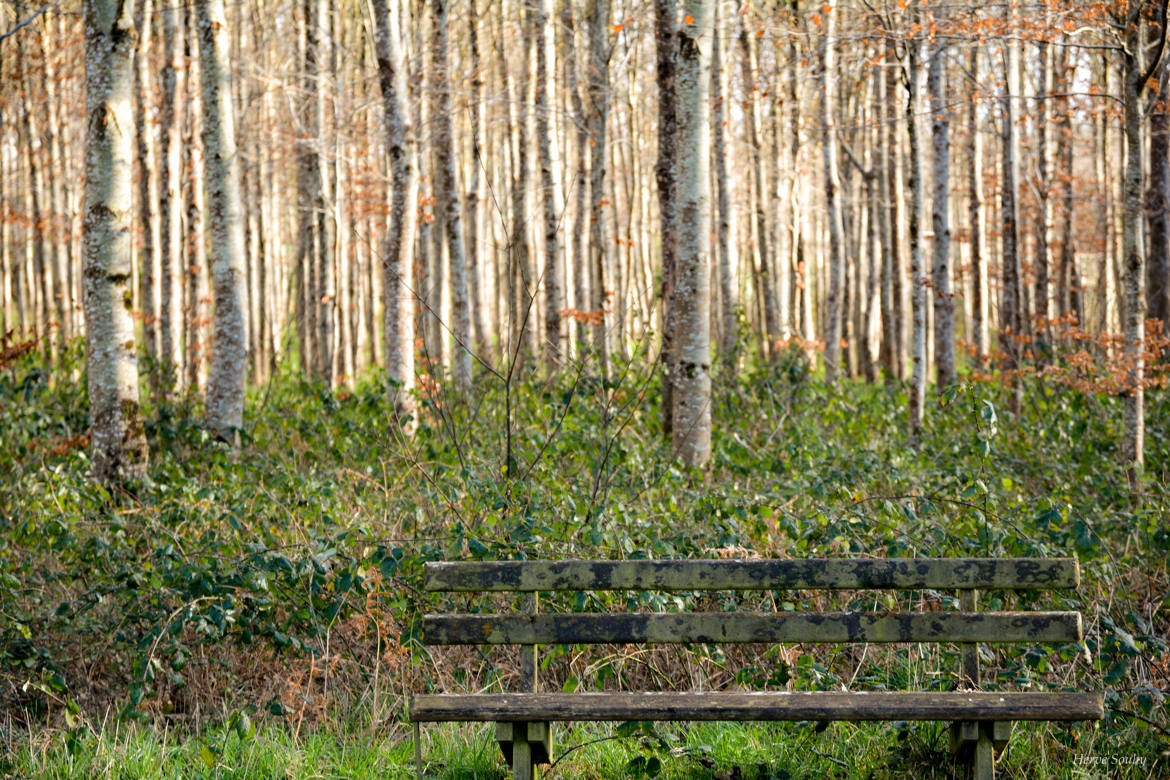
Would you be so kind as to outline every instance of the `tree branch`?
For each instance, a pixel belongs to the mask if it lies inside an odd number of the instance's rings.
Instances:
[[[0,42],[17,33],[18,31],[32,23],[35,19],[56,3],[45,3],[31,15],[23,21],[19,23],[9,31],[0,35]]]

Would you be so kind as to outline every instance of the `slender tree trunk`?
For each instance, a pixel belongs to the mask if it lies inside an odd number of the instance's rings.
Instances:
[[[835,383],[841,370],[842,323],[846,276],[842,247],[844,236],[843,218],[840,200],[840,180],[837,157],[837,144],[833,119],[836,41],[835,30],[836,15],[832,6],[826,6],[823,15],[825,33],[822,54],[821,85],[821,129],[824,163],[824,180],[829,239],[827,264],[828,280],[825,319],[825,380],[830,385]]]
[[[1008,40],[1005,44],[1006,75],[1001,100],[1003,127],[1002,151],[1001,228],[1003,250],[999,347],[1005,357],[1001,368],[1006,372],[1013,372],[1019,368],[1021,340],[1024,329],[1022,306],[1019,241],[1018,166],[1018,126],[1015,99],[1019,92],[1018,43]],[[1017,376],[1010,376],[1012,387],[1012,411],[1018,414],[1022,396],[1022,386]],[[1015,30],[1018,0],[1009,0],[1007,11],[1010,29]]]
[[[702,466],[710,457],[711,435],[711,388],[709,298],[710,213],[709,209],[710,49],[708,42],[713,32],[712,0],[686,0],[686,20],[678,29],[677,103],[679,124],[678,151],[679,234],[677,280],[674,299],[676,335],[673,347],[675,357],[672,438],[672,452],[688,466]]]
[[[751,201],[754,212],[753,234],[759,271],[758,286],[763,306],[765,354],[772,360],[778,356],[777,343],[782,337],[777,310],[776,292],[772,272],[773,260],[768,241],[767,214],[768,187],[763,163],[761,102],[763,97],[756,83],[758,64],[754,38],[748,33],[746,15],[740,14],[739,42],[742,55],[742,67],[745,97],[747,104],[745,112],[747,121],[746,134],[750,149],[752,180]],[[830,20],[834,18],[831,12],[827,15]]]
[[[1075,139],[1072,122],[1075,110],[1071,99],[1066,97],[1061,99],[1062,108],[1058,120],[1058,156],[1061,168],[1060,176],[1062,213],[1060,251],[1060,276],[1058,284],[1061,307],[1059,314],[1071,313],[1075,315],[1077,324],[1086,328],[1083,291],[1083,283],[1076,259],[1076,248],[1073,238],[1073,222],[1075,215],[1074,160]],[[1059,80],[1058,93],[1065,94],[1071,90],[1071,69],[1068,46],[1061,46],[1059,64],[1056,71]]]
[[[955,353],[954,302],[951,284],[951,234],[949,218],[950,169],[950,115],[944,69],[945,46],[936,42],[930,57],[928,76],[928,88],[932,121],[933,161],[933,198],[932,221],[933,230],[934,348],[937,387],[941,391],[956,382]]]
[[[676,82],[677,71],[676,52],[677,7],[675,0],[655,0],[656,77],[658,106],[658,145],[655,172],[660,218],[662,273],[661,289],[662,311],[661,361],[662,367],[662,429],[664,438],[670,438],[673,413],[673,372],[675,361],[672,353],[674,326],[672,307],[677,274],[678,233],[677,200],[677,146],[678,128]]]
[[[544,335],[542,349],[543,360],[549,374],[556,370],[563,356],[561,314],[563,307],[563,288],[560,232],[563,204],[561,189],[560,153],[555,124],[556,86],[556,50],[553,20],[553,0],[540,0],[535,7],[536,87],[534,106],[536,138],[539,158],[544,241],[543,283],[544,287]]]
[[[137,364],[133,319],[129,303],[131,271],[133,115],[133,59],[136,38],[131,4],[100,0],[89,0],[85,3],[87,124],[86,145],[86,190],[84,230],[84,303],[86,312],[88,376],[93,472],[98,481],[108,484],[146,478],[148,457],[147,444],[139,405]]]
[[[475,350],[480,360],[490,359],[490,332],[485,319],[484,272],[482,268],[484,251],[482,247],[488,244],[484,223],[484,212],[479,205],[486,200],[485,169],[492,161],[482,145],[486,135],[483,99],[483,69],[478,38],[479,23],[478,0],[469,0],[468,33],[471,73],[470,122],[472,150],[471,177],[466,206],[468,229],[467,233],[468,245],[467,273],[469,282],[470,302]]]
[[[139,249],[141,315],[143,322],[143,342],[145,355],[152,360],[157,360],[160,352],[158,332],[161,267],[159,256],[160,238],[158,216],[159,191],[154,134],[150,119],[150,105],[153,95],[151,57],[152,0],[139,0],[137,6],[139,39],[134,73],[136,112],[136,155],[138,171],[139,217],[142,240]],[[161,394],[158,372],[151,372],[152,395],[157,398]]]
[[[895,130],[900,124],[895,95],[899,92],[896,48],[892,40],[886,39],[886,98],[887,114],[885,126],[886,176],[884,199],[887,205],[889,232],[889,270],[891,282],[892,314],[892,330],[891,353],[895,375],[902,380],[906,375],[905,350],[907,329],[907,320],[904,303],[905,299],[902,253],[900,237],[900,209],[902,192],[899,186],[898,144]]]
[[[161,135],[159,212],[160,234],[160,354],[163,385],[168,393],[176,388],[184,376],[182,343],[183,307],[183,230],[182,193],[183,151],[181,125],[181,107],[183,103],[184,69],[182,13],[172,5],[159,10],[163,33],[164,56],[161,77],[162,92],[160,109]]]
[[[1036,190],[1038,201],[1038,214],[1036,228],[1034,306],[1035,324],[1028,330],[1044,336],[1038,345],[1037,358],[1044,363],[1049,362],[1051,357],[1051,319],[1052,315],[1050,283],[1050,231],[1051,219],[1048,124],[1049,120],[1048,105],[1052,90],[1052,53],[1048,42],[1042,38],[1037,44],[1037,70],[1038,94],[1036,104]]]
[[[568,72],[568,86],[575,128],[576,170],[573,181],[575,191],[572,257],[574,306],[577,311],[574,339],[576,356],[581,357],[587,352],[588,337],[585,314],[589,307],[587,276],[588,272],[588,232],[586,225],[590,215],[588,194],[589,188],[589,165],[590,155],[588,121],[582,98],[582,88],[579,82],[576,49],[577,38],[572,10],[572,0],[564,0],[561,16],[567,42],[566,57]]]
[[[374,0],[375,48],[384,109],[383,118],[385,141],[391,171],[390,194],[390,218],[382,258],[382,291],[385,364],[391,402],[397,420],[405,432],[412,433],[416,429],[414,388],[415,384],[414,347],[415,328],[413,263],[418,185],[414,162],[414,138],[409,107],[405,64],[402,57],[401,16],[405,12],[400,1],[395,3],[393,15],[386,2]]]
[[[1152,99],[1149,114],[1149,171],[1150,179],[1146,192],[1146,214],[1149,225],[1148,259],[1146,285],[1149,319],[1161,321],[1164,335],[1170,332],[1170,109],[1168,105],[1170,85],[1170,69],[1163,66],[1158,81],[1158,88]]]
[[[449,32],[450,22],[447,0],[432,0],[434,38],[432,51],[434,74],[436,81],[435,143],[437,152],[436,187],[438,198],[437,210],[441,212],[450,266],[450,274],[454,344],[452,352],[453,378],[457,387],[465,389],[470,387],[472,378],[471,351],[472,338],[469,290],[461,215],[461,208],[456,173],[456,157],[449,52]]]
[[[723,52],[721,42],[725,31],[730,28],[726,22],[720,0],[712,0],[715,7],[715,33],[712,44],[711,65],[712,70],[711,81],[714,92],[713,141],[714,171],[719,219],[718,226],[718,272],[721,331],[720,349],[724,370],[732,379],[737,371],[735,303],[733,275],[738,263],[735,239],[735,213],[731,206],[731,184],[726,161],[728,137],[727,101],[730,94],[727,71],[722,64]]]
[[[977,363],[981,365],[986,361],[990,347],[988,332],[988,269],[983,238],[982,193],[982,142],[978,121],[979,93],[977,89],[968,103],[968,123],[969,127],[968,148],[968,221],[970,237],[970,254],[973,277],[972,284],[972,339],[975,349]],[[968,70],[972,73],[978,73],[979,47],[971,46],[968,57]]]
[[[206,216],[204,182],[205,152],[198,127],[202,117],[201,68],[198,33],[191,6],[185,6],[186,13],[185,24],[186,63],[187,125],[183,148],[187,157],[186,246],[186,301],[185,312],[187,390],[202,396],[206,389],[209,330],[210,294],[208,284],[207,254],[205,236],[205,222]]]
[[[609,244],[606,216],[606,170],[608,137],[609,45],[611,36],[610,23],[610,0],[596,0],[590,4],[587,20],[589,40],[589,64],[588,73],[589,113],[587,125],[591,142],[590,171],[590,236],[592,309],[600,313],[594,325],[593,340],[599,363],[599,372],[603,379],[608,377],[609,352],[605,314],[607,299],[606,287]]]
[[[243,424],[244,391],[248,358],[247,299],[243,212],[240,184],[240,170],[236,142],[231,69],[228,59],[228,32],[223,0],[198,0],[194,5],[199,28],[203,102],[203,140],[207,158],[205,170],[207,195],[210,201],[210,253],[214,301],[214,338],[206,401],[207,426],[221,439],[237,444]]]
[[[908,43],[907,66],[909,72],[908,85],[907,118],[909,141],[909,184],[911,192],[911,207],[909,234],[911,259],[912,369],[909,399],[910,433],[912,440],[916,441],[923,422],[924,412],[926,377],[926,289],[929,283],[924,254],[924,170],[925,166],[918,120],[920,100],[923,41],[916,37]]]

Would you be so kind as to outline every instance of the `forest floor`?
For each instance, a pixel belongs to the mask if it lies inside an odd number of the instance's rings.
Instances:
[[[1170,773],[1170,723],[1164,699],[1170,688],[1170,526],[1170,393],[1149,392],[1146,468],[1136,492],[1119,463],[1122,401],[1089,386],[1027,378],[1018,415],[998,380],[969,378],[930,402],[917,444],[907,437],[905,386],[898,383],[823,385],[798,354],[715,382],[713,462],[701,473],[678,468],[660,436],[657,369],[637,356],[605,381],[578,371],[512,384],[482,376],[474,402],[434,383],[425,384],[417,434],[407,439],[388,419],[385,386],[373,378],[339,392],[284,376],[250,394],[243,447],[235,453],[207,438],[193,402],[144,402],[151,453],[151,483],[111,495],[88,480],[85,395],[76,352],[50,371],[28,356],[0,367],[0,777],[412,777],[413,733],[402,714],[409,692],[507,689],[519,666],[506,650],[428,649],[418,641],[420,614],[476,604],[420,591],[425,560],[583,557],[1078,556],[1083,584],[1072,593],[986,594],[987,605],[1080,610],[1087,624],[1084,644],[987,648],[988,686],[1008,689],[1101,688],[1107,692],[1105,722],[1019,725],[999,767],[1003,777],[1163,777]],[[941,724],[664,724],[644,729],[608,724],[577,726],[557,734],[563,758],[546,777],[949,777],[946,730]],[[952,646],[546,648],[540,672],[545,689],[790,688],[941,688],[958,663]],[[421,730],[428,773],[447,778],[503,777],[504,765],[485,727],[426,725]],[[719,596],[716,604],[773,609],[953,604],[953,594],[918,591],[885,594],[792,592]],[[678,610],[701,605],[695,594],[620,593],[549,598],[550,608]]]

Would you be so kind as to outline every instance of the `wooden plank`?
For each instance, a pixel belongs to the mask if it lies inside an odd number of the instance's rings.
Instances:
[[[881,721],[911,720],[948,721],[1044,720],[1065,721],[1103,719],[1102,695],[1098,692],[1081,693],[1011,692],[955,692],[871,692],[639,693],[451,694],[420,695],[413,699],[410,714],[411,721],[615,721],[638,720],[675,721],[788,721],[811,720]]]
[[[956,559],[890,559],[812,559],[587,561],[428,562],[425,566],[425,589],[432,591],[480,592],[491,591],[682,590],[839,589],[963,589],[1050,589],[1075,588],[1080,581],[1077,559],[976,558]]]
[[[423,624],[424,642],[437,645],[462,644],[521,644],[736,643],[863,642],[1047,642],[1076,641],[1082,639],[1081,618],[1078,612],[938,612],[916,613],[845,612],[827,613],[733,613],[680,613],[554,614],[426,615]]]

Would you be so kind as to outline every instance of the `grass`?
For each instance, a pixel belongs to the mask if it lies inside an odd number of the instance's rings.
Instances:
[[[542,777],[575,780],[639,777],[639,759],[658,759],[665,780],[711,780],[859,778],[951,778],[947,730],[944,724],[831,724],[820,730],[813,724],[656,724],[652,736],[614,737],[614,724],[556,725],[557,763],[544,769]],[[134,780],[314,778],[415,778],[413,738],[406,726],[395,727],[390,735],[371,739],[368,732],[316,731],[296,736],[285,727],[268,723],[242,739],[234,730],[215,729],[193,736],[115,723],[71,742],[51,733],[33,734],[13,745],[3,768],[8,776],[52,779],[101,778]],[[1003,778],[1158,778],[1166,775],[1167,757],[1142,753],[1136,747],[1089,730],[1049,724],[1018,724],[1007,749],[1000,756],[996,770]],[[502,780],[510,775],[486,725],[431,724],[421,727],[425,776],[450,780]],[[1053,747],[1067,739],[1078,739],[1078,747]]]

